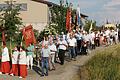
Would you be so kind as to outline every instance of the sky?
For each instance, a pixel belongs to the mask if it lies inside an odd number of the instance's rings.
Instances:
[[[100,25],[105,24],[107,20],[108,21],[112,23],[120,23],[120,0],[68,0],[69,4],[70,2],[72,3],[74,8],[77,8],[78,3],[79,4],[81,13],[82,13],[89,16],[89,17],[88,19],[97,21],[97,24]],[[47,0],[52,2],[54,3],[59,4],[59,0]],[[65,1],[67,0],[63,0]]]

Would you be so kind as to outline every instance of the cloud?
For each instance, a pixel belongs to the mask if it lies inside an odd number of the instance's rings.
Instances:
[[[105,5],[107,7],[113,7],[117,5],[120,5],[120,0],[112,0]]]
[[[119,12],[120,4],[120,0],[103,0],[105,1],[101,0],[99,0],[103,2],[100,3],[98,0],[98,2],[93,8],[92,6],[93,9],[90,9],[94,11],[92,12],[88,11],[90,12],[86,12],[89,14],[89,18],[95,20],[96,20],[98,25],[103,24],[105,24],[106,20],[110,20],[108,21],[115,23],[119,21],[120,23],[120,10]],[[97,10],[95,10],[96,6],[97,8]],[[98,6],[99,4],[99,8]]]
[[[99,11],[101,12],[91,13],[89,15],[90,19],[96,20],[98,25],[105,24],[106,23],[106,19],[107,20],[112,23],[117,23],[119,21],[120,23],[120,17],[119,19],[120,15],[120,11],[119,11],[116,13],[112,11],[107,12],[109,11]]]
[[[110,1],[106,4],[103,5],[103,9],[106,10],[110,11],[110,10],[114,11],[118,11],[120,6],[120,0],[112,0]]]
[[[75,6],[75,9],[79,3],[79,5],[81,10],[81,13],[85,14],[89,16],[89,19],[96,20],[97,22],[97,24],[104,24],[107,19],[111,22],[115,22],[114,21],[118,22],[119,21],[120,23],[120,10],[119,12],[120,8],[119,10],[120,6],[120,0],[69,0],[67,1],[72,1],[74,6]],[[57,2],[60,0],[50,0],[49,1]]]
[[[91,0],[93,1],[83,0],[78,0],[78,3],[82,9],[94,7],[97,3],[98,2]]]

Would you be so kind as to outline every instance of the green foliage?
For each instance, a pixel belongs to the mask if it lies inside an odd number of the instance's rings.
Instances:
[[[61,0],[60,1],[61,6],[60,4],[60,6],[54,6],[50,8],[51,16],[51,21],[49,25],[50,26],[48,26],[40,33],[39,38],[43,37],[42,38],[44,37],[42,36],[47,36],[51,33],[54,34],[58,33],[59,34],[62,32],[66,33],[66,14],[68,6],[67,2],[65,7],[63,4],[62,6],[62,3]]]
[[[58,25],[56,26],[55,27],[56,31],[58,31],[58,33],[62,32],[66,32],[66,26],[65,28],[66,24],[66,12],[67,8],[63,6],[54,6],[49,10],[51,10],[52,22],[50,22]]]
[[[92,27],[93,25],[92,29],[93,31],[96,27],[96,21],[93,22],[92,20],[89,20],[85,21],[84,31],[85,29],[88,33],[91,25],[91,23],[93,23]]]
[[[41,32],[38,38],[39,41],[43,40],[41,38],[45,37],[43,36],[48,36],[50,34],[55,35],[59,32],[56,30],[56,27],[59,26],[55,24],[51,24],[42,31]]]
[[[7,35],[7,38],[11,38],[10,37],[14,38],[13,34],[14,36],[16,33],[17,32],[18,32],[20,24],[21,25],[22,25],[22,21],[20,20],[22,20],[19,16],[20,12],[19,14],[20,8],[20,6],[17,6],[15,5],[11,2],[7,2],[7,6],[8,4],[7,8],[6,8],[1,11],[0,20],[1,24],[0,22],[1,26],[3,32],[4,30]]]
[[[120,80],[120,53],[119,55],[120,51],[119,50],[120,46],[114,46],[114,47],[107,49],[101,52],[97,52],[96,54],[98,55],[96,55],[90,60],[89,60],[85,66],[86,72],[88,72],[88,76],[87,74],[88,78],[85,80]]]

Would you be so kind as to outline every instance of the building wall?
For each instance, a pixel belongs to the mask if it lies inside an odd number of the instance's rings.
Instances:
[[[45,4],[36,2],[29,0],[12,0],[15,1],[15,4],[19,3],[17,4],[26,3],[27,5],[27,10],[25,11],[20,11],[21,15],[20,13],[20,17],[21,17],[24,24],[26,26],[30,24],[32,24],[34,28],[40,31],[44,29],[44,28],[48,23],[48,6]],[[1,3],[3,4],[6,3],[3,1],[7,1],[5,0],[0,0],[0,5]]]

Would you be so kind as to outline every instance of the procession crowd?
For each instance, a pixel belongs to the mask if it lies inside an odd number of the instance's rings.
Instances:
[[[8,74],[12,76],[18,76],[21,78],[26,78],[27,76],[27,69],[32,69],[33,71],[33,63],[34,53],[36,50],[38,65],[38,67],[40,67],[42,71],[41,74],[41,76],[48,76],[48,72],[56,69],[55,62],[60,63],[60,65],[64,65],[67,56],[68,61],[76,61],[77,56],[82,55],[88,55],[89,51],[96,48],[96,47],[114,45],[112,44],[117,44],[120,40],[120,34],[118,29],[106,29],[102,30],[90,31],[89,33],[84,30],[82,30],[78,28],[78,29],[71,31],[66,34],[65,35],[62,31],[60,36],[59,34],[55,35],[50,34],[49,36],[45,36],[42,41],[37,44],[38,45],[33,45],[32,43],[25,49],[24,47],[20,46],[19,45],[14,48],[11,56],[9,54],[8,48],[7,48],[5,43],[3,43],[2,55],[1,59],[0,74]],[[42,45],[39,50],[38,46]],[[12,62],[12,65],[10,65],[10,61]],[[10,60],[10,56],[11,58],[11,60]]]

